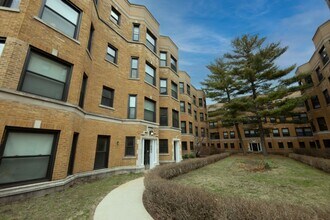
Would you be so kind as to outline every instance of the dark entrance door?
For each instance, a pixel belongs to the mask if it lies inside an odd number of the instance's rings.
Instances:
[[[109,151],[110,145],[110,136],[105,136],[99,135],[97,141],[97,146],[96,150],[94,166],[94,170],[99,169],[107,168],[108,166]]]
[[[177,160],[177,156],[176,152],[177,148],[177,143],[175,140],[174,145],[174,159],[175,163]]]
[[[258,148],[258,144],[256,143],[252,143],[252,147],[253,151],[259,152],[257,151],[259,151]]]
[[[73,173],[74,164],[75,158],[76,150],[78,139],[79,133],[74,133],[73,137],[72,146],[71,150],[69,163],[67,175],[72,175]]]
[[[150,164],[150,140],[145,140],[144,145],[144,164],[146,168],[149,168]]]

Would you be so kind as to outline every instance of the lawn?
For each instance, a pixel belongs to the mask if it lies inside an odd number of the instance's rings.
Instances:
[[[144,174],[124,174],[113,176],[87,183],[78,184],[63,191],[50,194],[43,197],[33,198],[27,200],[4,205],[0,205],[0,219],[53,219],[92,219],[94,211],[97,205],[111,190],[124,183],[142,176]]]
[[[306,165],[288,158],[279,156],[272,156],[264,157],[260,155],[253,155],[245,156],[235,155],[222,160],[216,163],[180,176],[172,180],[179,183],[192,186],[199,187],[223,197],[240,197],[252,200],[265,200],[273,202],[299,205],[307,207],[316,207],[323,209],[330,210],[330,175]]]

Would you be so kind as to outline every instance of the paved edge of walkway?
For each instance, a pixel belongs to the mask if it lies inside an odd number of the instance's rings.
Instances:
[[[153,219],[146,210],[143,204],[143,193],[145,188],[144,185],[144,176],[121,185],[110,192],[98,205],[95,211],[94,216],[94,220],[107,220],[111,219],[116,220],[128,220],[132,219],[137,220],[151,220]]]

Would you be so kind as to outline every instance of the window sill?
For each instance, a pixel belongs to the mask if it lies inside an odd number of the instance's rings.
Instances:
[[[43,20],[36,16],[34,16],[34,19],[38,21],[48,27],[55,31],[63,36],[64,36],[74,42],[79,45],[81,45],[81,43],[77,40],[65,34],[59,30],[43,21]]]
[[[150,82],[144,81],[146,84],[158,90],[158,89],[155,85],[148,83]]]
[[[129,160],[136,159],[136,156],[125,156],[121,159],[125,160]]]
[[[179,102],[179,100],[178,99],[173,97],[172,95],[171,97],[174,101]]]
[[[107,106],[100,104],[99,107],[107,109],[114,111],[116,110],[112,107]]]
[[[168,153],[159,153],[159,156],[170,156],[170,154]]]
[[[4,11],[13,12],[19,13],[21,11],[17,8],[13,8],[0,6],[0,10]]]
[[[163,97],[169,97],[169,95],[167,94],[161,94],[158,96]]]
[[[128,80],[136,81],[140,81],[140,78],[128,78]]]
[[[119,68],[118,64],[111,61],[105,58],[105,62],[106,61],[111,64],[117,67],[118,68]]]

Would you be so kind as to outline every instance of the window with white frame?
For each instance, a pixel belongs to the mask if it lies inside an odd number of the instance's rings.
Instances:
[[[130,78],[134,78],[135,79],[139,77],[138,71],[138,67],[139,59],[136,57],[132,57],[131,60],[131,71]]]
[[[156,52],[156,37],[148,30],[147,29],[146,38],[146,44],[149,48],[150,49],[155,52]]]
[[[167,79],[160,79],[160,94],[165,95],[167,95]]]
[[[133,41],[139,41],[140,35],[140,24],[133,24]]]
[[[119,25],[120,24],[120,20],[121,14],[117,11],[119,10],[117,10],[113,7],[112,6],[110,16],[113,21],[117,24]]]
[[[160,52],[160,66],[163,67],[167,66],[167,53],[165,52]]]
[[[137,100],[137,96],[135,95],[129,95],[128,108],[128,118],[131,119],[136,119],[136,114]]]
[[[155,68],[150,65],[151,64],[146,63],[145,70],[145,81],[153,85],[156,85],[156,79],[155,81],[156,77]]]
[[[118,51],[117,48],[116,48],[109,44],[107,48],[106,60],[107,59],[109,61],[117,64]]]

